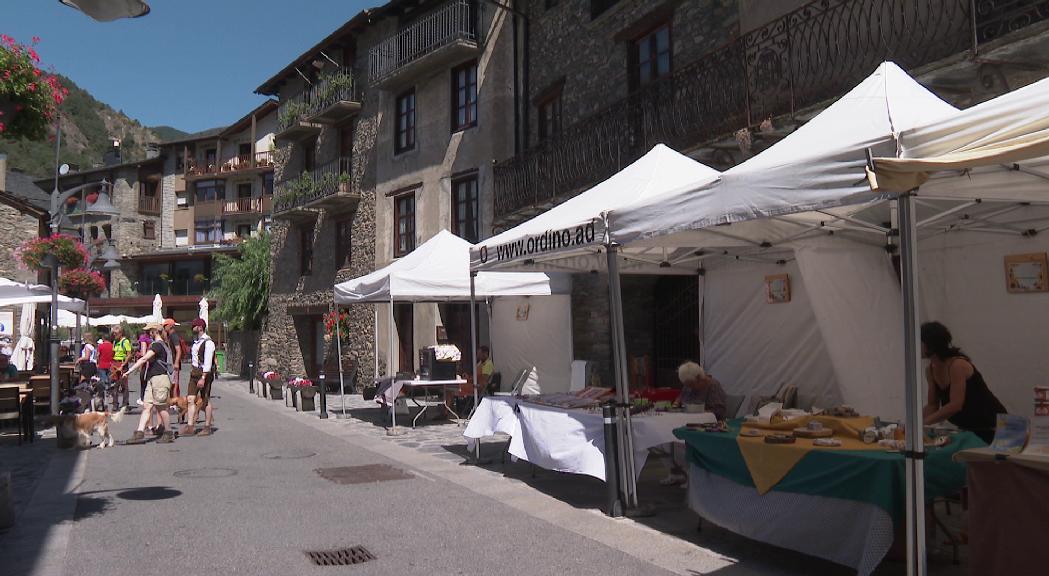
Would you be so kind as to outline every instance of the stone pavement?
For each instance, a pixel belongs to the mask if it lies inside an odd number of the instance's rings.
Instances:
[[[38,483],[49,463],[58,451],[54,438],[54,429],[38,430],[36,442],[19,445],[17,433],[13,428],[5,429],[0,436],[0,475],[9,471],[12,476],[12,491],[16,519],[22,516],[26,509]]]

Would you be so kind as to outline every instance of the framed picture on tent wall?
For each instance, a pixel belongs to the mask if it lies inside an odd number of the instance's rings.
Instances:
[[[1005,256],[1005,268],[1007,284],[1007,291],[1011,293],[1022,293],[1049,292],[1049,260],[1047,253],[1038,253],[1009,255]]]
[[[789,303],[791,298],[790,285],[790,279],[788,274],[773,275],[765,276],[765,285],[767,302],[771,304],[784,303]]]

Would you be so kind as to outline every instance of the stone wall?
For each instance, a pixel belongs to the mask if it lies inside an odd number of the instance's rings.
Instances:
[[[250,374],[248,363],[256,361],[256,355],[260,335],[258,331],[233,331],[228,333],[225,343],[226,363],[226,371],[247,378]]]
[[[590,19],[590,0],[563,0],[548,9],[545,0],[530,0],[525,7],[530,17],[528,44],[528,90],[529,144],[534,144],[538,136],[538,116],[534,100],[562,81],[562,127],[566,128],[576,121],[595,112],[629,95],[628,71],[631,42],[663,19],[671,21],[672,66],[677,69],[734,38],[739,30],[739,0],[683,0],[679,2],[656,3],[643,0],[621,0],[595,19]]]

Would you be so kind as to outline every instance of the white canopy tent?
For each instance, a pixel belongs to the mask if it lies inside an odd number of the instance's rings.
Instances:
[[[512,297],[551,296],[568,292],[567,285],[559,279],[543,273],[499,273],[485,272],[471,275],[469,263],[471,243],[446,230],[442,230],[408,254],[385,267],[369,274],[340,283],[334,287],[334,298],[336,306],[359,303],[387,303],[390,309],[388,336],[387,375],[393,375],[394,330],[393,306],[395,302],[427,303],[472,301],[476,295],[486,298]],[[548,338],[546,342],[549,353],[532,359],[544,371],[548,363],[552,367],[570,346],[555,338]],[[475,307],[471,305],[471,345],[477,349]],[[569,331],[560,331],[559,338],[571,340]],[[378,334],[378,310],[376,309],[376,342]],[[567,371],[570,362],[570,357],[562,363]],[[507,343],[508,350],[515,346],[511,343]]]
[[[147,324],[153,322],[153,315],[151,314],[139,317],[123,315],[115,315],[109,314],[89,319],[84,316],[75,314],[61,309],[58,316],[58,325],[62,327],[73,327],[77,326],[77,316],[80,316],[80,325],[101,326],[112,326],[124,323],[132,325],[138,325]]]
[[[0,308],[21,305],[27,303],[50,304],[52,300],[51,287],[40,284],[32,284],[14,281],[6,278],[0,278]],[[85,301],[58,294],[58,309],[69,310],[83,312],[85,308]]]
[[[29,371],[33,369],[35,357],[35,347],[34,332],[36,313],[36,303],[24,303],[22,307],[19,324],[19,338],[14,348],[12,356],[12,361],[20,371]]]

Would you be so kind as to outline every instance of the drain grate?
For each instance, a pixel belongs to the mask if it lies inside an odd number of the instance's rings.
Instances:
[[[337,484],[349,485],[411,479],[415,477],[402,469],[384,464],[373,464],[360,466],[325,468],[319,468],[314,471],[323,478]]]
[[[372,553],[362,546],[355,546],[353,547],[335,550],[317,551],[305,551],[305,554],[314,565],[323,566],[342,566],[359,564],[377,559]]]

